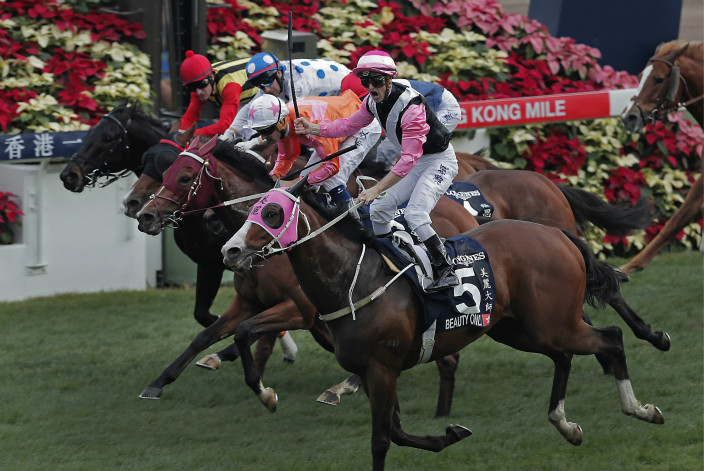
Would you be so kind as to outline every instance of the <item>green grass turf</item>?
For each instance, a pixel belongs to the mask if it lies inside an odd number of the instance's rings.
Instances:
[[[347,377],[332,355],[322,350],[305,331],[292,332],[300,350],[294,365],[284,365],[278,345],[265,373],[264,384],[275,388],[279,396],[279,411],[271,415],[245,386],[240,363],[228,363],[215,373],[191,365],[158,401],[137,399],[138,394],[185,348],[200,329],[192,317],[193,288],[56,296],[0,305],[0,336],[3,348],[0,365],[0,470],[354,470],[371,468],[369,404],[362,392],[344,397],[338,408],[315,403],[318,393]],[[441,434],[449,423],[461,423],[474,431],[473,436],[438,453],[391,446],[386,462],[388,470],[701,470],[703,466],[703,346],[702,255],[675,253],[659,255],[644,272],[634,274],[622,289],[625,299],[654,329],[667,331],[672,336],[672,350],[663,353],[635,337],[613,310],[588,310],[596,325],[619,324],[623,329],[630,375],[637,398],[661,407],[666,424],[653,425],[622,415],[614,379],[603,375],[594,357],[575,357],[566,398],[567,419],[581,424],[585,440],[579,448],[568,444],[546,419],[553,367],[548,358],[515,351],[484,337],[462,351],[451,418],[433,419],[439,379],[434,364],[421,365],[403,373],[398,382],[403,428],[414,434]],[[219,294],[213,312],[222,312],[235,292],[225,286]]]

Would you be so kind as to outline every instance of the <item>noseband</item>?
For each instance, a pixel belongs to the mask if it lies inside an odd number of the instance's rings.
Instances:
[[[661,120],[668,114],[702,99],[704,95],[691,99],[686,102],[675,102],[675,97],[681,83],[684,90],[682,96],[690,95],[686,80],[681,75],[679,66],[674,61],[670,61],[666,59],[654,57],[648,60],[648,64],[655,62],[663,63],[670,68],[670,73],[667,88],[664,95],[654,100],[643,97],[639,95],[632,98],[639,111],[644,122],[654,122],[657,120]],[[656,107],[650,113],[645,114],[639,102],[655,103]],[[669,102],[670,106],[666,106]]]
[[[127,141],[127,128],[130,124],[132,118],[128,118],[127,122],[124,126],[121,121],[113,116],[111,111],[103,116],[101,120],[107,118],[117,124],[121,130],[121,134],[119,138],[105,154],[103,159],[95,168],[91,173],[84,175],[85,186],[90,188],[95,187],[101,177],[106,177],[107,179],[104,183],[100,184],[98,188],[102,188],[124,177],[130,176],[131,170],[127,169],[117,173],[111,172],[108,165],[108,161],[118,147],[123,146],[123,157],[126,159],[129,148]],[[77,153],[72,156],[70,160],[83,164]]]
[[[161,222],[162,229],[171,223],[178,228],[178,222],[182,220],[184,216],[196,211],[184,211],[193,203],[207,205],[206,202],[212,193],[216,180],[222,186],[222,179],[212,174],[217,174],[217,159],[211,158],[213,154],[205,154],[210,157],[204,158],[198,155],[188,151],[184,151],[179,154],[179,158],[183,156],[191,158],[200,164],[200,168],[196,170],[197,174],[194,179],[187,193],[178,188],[169,187],[172,182],[171,175],[175,175],[185,164],[175,167],[176,162],[172,166],[165,179],[163,184],[157,193],[150,196],[150,202],[154,204]],[[179,208],[171,215],[164,217],[158,203],[158,199],[162,199],[170,202],[174,204]],[[176,199],[160,194],[166,188],[176,195]],[[203,180],[205,175],[211,180]],[[181,202],[184,198],[185,194],[185,202]],[[212,166],[213,173],[210,170]]]

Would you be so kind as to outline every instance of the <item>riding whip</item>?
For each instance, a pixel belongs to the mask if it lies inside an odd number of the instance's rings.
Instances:
[[[295,111],[296,118],[300,117],[294,88],[293,73],[292,52],[293,54],[292,28],[292,11],[289,11],[288,34],[288,52],[289,66],[290,78],[291,94],[294,107]]]
[[[311,167],[330,160],[338,156],[348,152],[356,148],[358,146],[355,144],[335,152],[322,159],[304,167],[297,171],[293,172],[281,177],[281,179],[286,180],[290,179],[297,175],[302,171]]]

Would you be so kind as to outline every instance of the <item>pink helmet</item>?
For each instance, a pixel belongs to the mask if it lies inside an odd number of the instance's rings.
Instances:
[[[396,66],[394,61],[388,53],[378,50],[374,50],[364,54],[359,60],[356,67],[353,70],[353,74],[358,77],[364,77],[373,74],[371,75],[381,74],[395,77],[397,72]]]

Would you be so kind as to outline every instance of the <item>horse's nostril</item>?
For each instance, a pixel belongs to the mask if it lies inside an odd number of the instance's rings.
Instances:
[[[241,252],[241,249],[236,247],[234,247],[227,250],[227,256],[231,258],[237,257]]]

